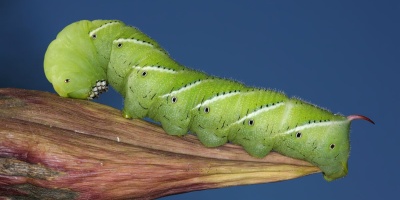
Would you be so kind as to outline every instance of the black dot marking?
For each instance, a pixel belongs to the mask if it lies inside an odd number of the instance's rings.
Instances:
[[[335,144],[331,144],[330,147],[330,149],[334,149],[335,148]]]
[[[250,119],[248,122],[249,125],[252,126],[253,126],[255,122],[254,121],[253,119]]]
[[[142,75],[144,78],[147,74],[147,72],[145,71],[144,72],[143,70]]]
[[[122,43],[118,43],[117,46],[119,48],[123,47],[122,46]]]
[[[70,81],[70,79],[65,79],[64,81],[65,83],[69,83]]]
[[[91,39],[96,39],[97,37],[96,33],[95,35],[94,33],[91,37],[93,38]]]
[[[177,101],[177,97],[173,96],[171,100],[172,100],[172,103],[176,103]]]
[[[297,138],[299,138],[303,135],[302,134],[301,132],[297,132],[296,135]]]
[[[205,113],[209,113],[210,112],[210,108],[209,107],[205,107],[204,110]]]

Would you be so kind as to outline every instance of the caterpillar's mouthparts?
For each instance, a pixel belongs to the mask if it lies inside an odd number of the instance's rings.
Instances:
[[[100,97],[98,96],[104,92],[107,92],[108,90],[108,84],[106,80],[98,80],[94,86],[93,86],[91,91],[88,97],[88,99],[94,99]]]

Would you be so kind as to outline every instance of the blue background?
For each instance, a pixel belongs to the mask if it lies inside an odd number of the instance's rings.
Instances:
[[[290,96],[296,96],[342,114],[363,114],[373,119],[377,125],[370,124],[364,121],[355,121],[352,126],[351,141],[352,146],[349,164],[349,173],[347,177],[331,182],[326,182],[320,173],[293,180],[269,184],[261,184],[200,191],[166,197],[165,199],[193,199],[220,198],[245,199],[392,199],[399,195],[400,159],[399,152],[400,132],[396,126],[400,124],[399,103],[399,67],[400,5],[399,1],[272,1],[249,1],[245,2],[221,1],[119,1],[115,3],[97,0],[81,2],[75,1],[1,1],[0,6],[1,27],[0,32],[0,87],[13,87],[54,92],[51,85],[46,79],[43,72],[43,57],[48,45],[62,28],[71,23],[83,19],[118,19],[137,27],[159,42],[178,61],[190,67],[223,77],[239,80],[249,85],[272,88],[284,91]],[[101,97],[99,102],[121,109],[123,100],[116,92],[109,92]]]

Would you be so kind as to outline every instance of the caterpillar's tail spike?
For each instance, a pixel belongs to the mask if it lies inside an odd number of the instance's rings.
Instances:
[[[369,118],[365,116],[361,115],[350,115],[346,118],[351,121],[353,120],[360,119],[365,120],[373,124],[375,124],[374,121],[373,121]]]

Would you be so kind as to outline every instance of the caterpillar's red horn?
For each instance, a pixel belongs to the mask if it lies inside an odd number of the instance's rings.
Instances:
[[[361,115],[349,115],[347,118],[351,121],[353,120],[360,119],[368,121],[373,124],[375,124],[371,119],[365,116]]]

